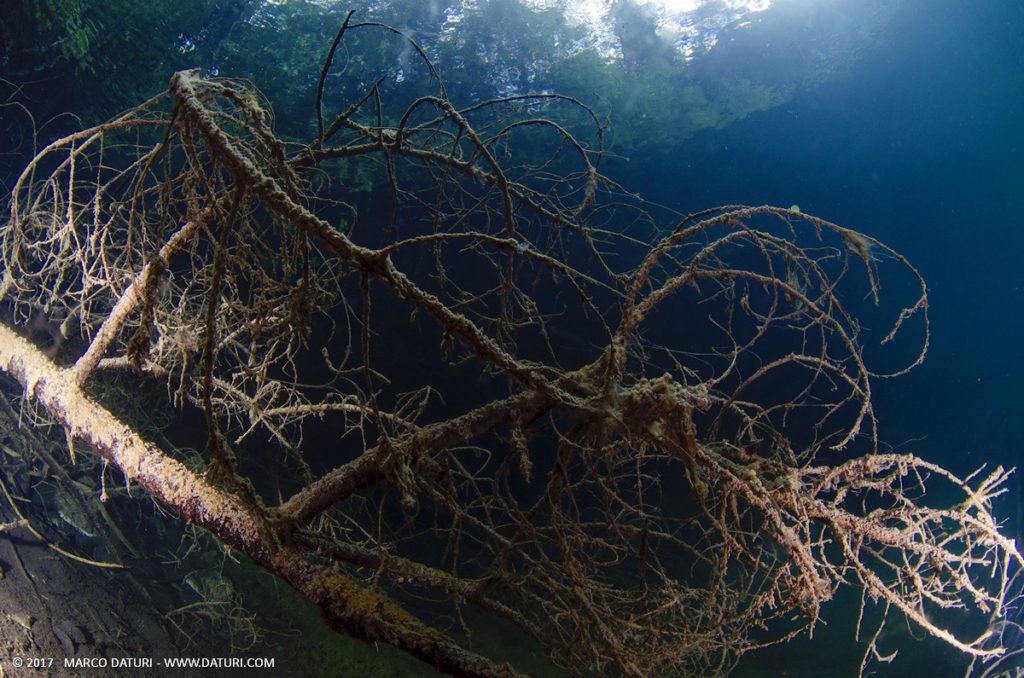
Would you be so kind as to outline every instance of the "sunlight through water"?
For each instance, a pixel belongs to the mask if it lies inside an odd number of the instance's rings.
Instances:
[[[769,9],[773,0],[721,0],[713,3],[706,0],[633,0],[634,5],[656,22],[658,37],[672,45],[688,60],[701,51],[709,50],[716,44],[718,33],[723,27],[743,19],[749,15]],[[587,28],[589,33],[589,47],[594,47],[608,58],[621,58],[621,52],[612,28],[615,3],[610,0],[523,0],[528,5],[540,8],[561,7],[570,21]]]

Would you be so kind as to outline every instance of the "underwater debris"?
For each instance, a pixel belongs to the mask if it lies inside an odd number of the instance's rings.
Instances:
[[[843,237],[848,249],[866,264],[870,263],[874,258],[874,241],[862,234],[851,230],[844,230]]]

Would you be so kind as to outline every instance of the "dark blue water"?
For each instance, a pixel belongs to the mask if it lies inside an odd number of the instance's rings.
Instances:
[[[842,77],[800,92],[782,107],[753,115],[722,130],[699,133],[681,149],[649,159],[632,158],[625,179],[654,199],[686,211],[721,203],[800,205],[801,209],[877,237],[907,256],[920,270],[929,284],[933,335],[927,361],[904,378],[876,382],[876,404],[882,438],[901,450],[918,454],[964,474],[983,464],[1015,466],[1022,464],[1024,356],[1020,348],[1024,326],[1024,2],[929,0],[902,3],[889,37]],[[755,655],[740,667],[743,675],[854,675],[863,649],[854,648],[841,610],[858,602],[839,599],[832,610],[832,629],[819,629],[816,644],[800,642]],[[891,640],[903,647],[895,665],[877,667],[880,675],[959,675],[965,666],[963,658],[939,644]],[[997,508],[1011,534],[1021,537],[1022,484],[1018,473],[1012,491]]]
[[[1024,428],[1021,412],[1024,357],[1018,348],[1024,329],[1024,7],[1020,2],[963,2],[930,0],[903,3],[889,38],[840,78],[801,92],[780,108],[755,114],[722,130],[700,133],[668,158],[632,160],[625,180],[643,188],[648,197],[688,210],[724,203],[799,205],[803,210],[879,238],[907,256],[929,283],[933,324],[932,346],[926,363],[906,377],[878,384],[878,415],[889,442],[925,437],[909,448],[959,470],[985,462],[1017,465]]]

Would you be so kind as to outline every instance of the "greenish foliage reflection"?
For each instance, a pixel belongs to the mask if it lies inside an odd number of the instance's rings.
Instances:
[[[71,110],[87,123],[102,120],[162,89],[174,70],[197,67],[252,80],[278,107],[277,129],[286,137],[305,137],[313,124],[309,112],[324,49],[351,8],[357,21],[381,21],[400,28],[416,40],[444,73],[450,96],[460,106],[503,95],[553,90],[586,101],[611,120],[609,141],[614,152],[630,153],[674,146],[699,130],[720,127],[786,101],[798,87],[838,72],[875,38],[886,17],[879,0],[865,0],[864,19],[849,39],[829,8],[834,0],[787,10],[785,4],[756,16],[749,27],[732,29],[717,48],[697,52],[688,61],[676,44],[659,34],[657,16],[633,0],[607,0],[606,26],[622,53],[614,59],[595,50],[584,27],[570,24],[559,7],[537,8],[518,0],[375,0],[339,3],[293,0],[271,3],[260,0],[16,0],[5,5],[0,32],[0,75],[22,89],[38,118]],[[328,82],[325,105],[359,98],[382,72],[381,95],[394,109],[381,111],[386,120],[409,104],[400,92],[422,92],[430,75],[402,39],[382,40],[379,33],[352,31]],[[713,12],[717,4],[707,3],[701,12]],[[773,39],[780,47],[764,51]]]
[[[224,36],[223,28],[244,17],[256,3],[229,0],[192,0],[139,2],[135,0],[15,0],[4,3],[0,34],[0,72],[6,80],[25,89],[31,109],[41,115],[72,111],[88,122],[97,121],[151,96],[163,86],[174,71],[198,65],[212,56]]]

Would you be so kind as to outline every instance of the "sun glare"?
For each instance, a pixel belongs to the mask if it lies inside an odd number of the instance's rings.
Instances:
[[[708,4],[708,0],[635,0],[637,5],[650,5],[662,10],[669,15],[677,15],[693,12]],[[568,13],[586,15],[597,18],[603,15],[609,4],[608,0],[565,0],[557,3],[544,2],[545,5],[560,4],[565,5]],[[772,5],[772,0],[724,0],[721,4],[726,11],[739,13],[758,12],[768,9]]]
[[[640,4],[650,4],[663,7],[667,11],[673,13],[681,13],[692,12],[707,4],[705,0],[640,0]],[[770,7],[772,0],[727,0],[723,3],[730,11],[749,12],[756,12],[765,10]]]
[[[717,34],[721,28],[750,14],[769,9],[773,0],[717,0],[713,3],[713,11],[698,14],[698,10],[712,4],[709,0],[633,0],[637,5],[649,7],[656,12],[659,24],[657,33],[668,42],[672,42],[687,60],[700,51],[710,49],[717,41]],[[588,28],[591,36],[589,43],[601,53],[613,59],[619,51],[608,21],[608,13],[612,4],[612,0],[523,0],[529,5],[546,8],[562,7],[569,21]]]

